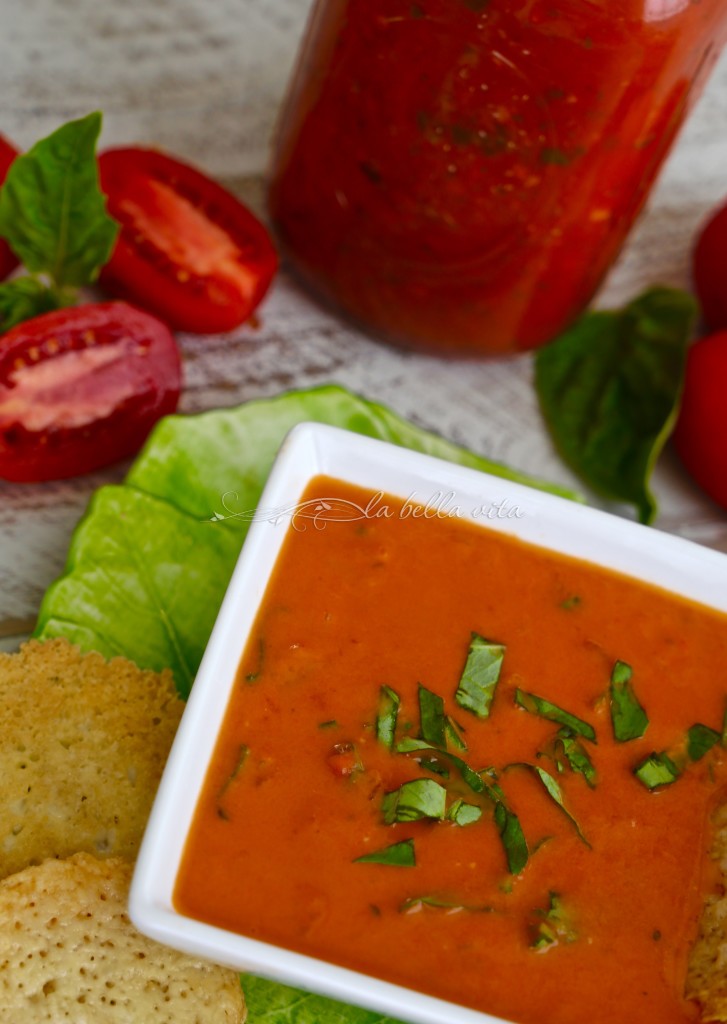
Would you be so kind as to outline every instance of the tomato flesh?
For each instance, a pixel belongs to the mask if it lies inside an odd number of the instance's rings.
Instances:
[[[136,453],[157,419],[175,410],[181,387],[181,365],[176,343],[166,325],[150,315],[121,302],[89,305],[53,312],[22,323],[0,338],[0,478],[13,481],[39,481],[81,475]]]
[[[683,396],[679,416],[673,438],[676,449],[686,468],[697,484],[717,503],[727,508],[727,380],[727,329],[695,342],[688,352]]]
[[[19,152],[4,136],[0,135],[0,186],[2,184],[12,163]],[[17,267],[19,262],[7,243],[4,239],[0,239],[0,281],[4,279]]]
[[[708,221],[699,234],[693,255],[693,273],[695,286],[701,305],[704,320],[712,330],[720,330],[727,327],[727,203],[717,211]]]
[[[229,331],[248,319],[267,291],[277,268],[277,255],[265,227],[233,195],[196,170],[157,151],[137,149],[119,149],[102,154],[99,161],[102,187],[108,198],[109,212],[121,223],[121,232],[110,262],[102,272],[100,281],[109,291],[132,300],[161,317],[174,329],[202,333]]]

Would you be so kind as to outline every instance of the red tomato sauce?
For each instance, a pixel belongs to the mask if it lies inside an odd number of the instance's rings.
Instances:
[[[726,696],[727,617],[621,575],[535,547],[458,518],[402,518],[398,499],[385,498],[392,517],[328,523],[323,529],[290,530],[245,651],[176,881],[175,905],[193,917],[524,1024],[682,1024],[699,1019],[697,1007],[683,998],[686,961],[706,893],[717,884],[709,857],[709,810],[724,796],[725,760],[719,743],[698,762],[684,757],[685,731],[699,721],[720,731]],[[419,735],[418,684],[441,696],[469,749],[457,752],[474,771],[493,767],[508,806],[518,817],[529,848],[529,861],[517,875],[511,874],[489,800],[474,795],[454,768],[445,779],[376,738],[380,686],[387,685],[400,696],[397,739]],[[448,804],[458,796],[480,806],[483,817],[469,825],[429,820],[383,823],[382,798],[406,782],[427,777],[445,786]],[[551,756],[558,725],[515,705],[517,687],[545,698],[594,727],[597,742],[583,741],[597,774],[594,788],[569,768],[558,773]],[[481,719],[454,700],[472,631],[506,647],[489,717]],[[632,686],[650,721],[642,739],[614,741],[608,682],[617,659],[633,667]],[[650,792],[635,777],[632,769],[653,751],[666,751],[684,767],[677,781]],[[414,843],[416,866],[357,863],[358,858],[408,839]],[[340,497],[367,507],[369,493],[323,477],[312,484],[304,499]],[[522,764],[538,765],[557,779],[563,802],[583,833],[547,793],[533,769]],[[554,895],[563,912],[553,942],[538,941]]]
[[[719,51],[727,26],[723,0],[410,0],[318,0],[280,135],[270,197],[271,210],[282,242],[296,269],[315,290],[379,335],[403,345],[444,354],[478,355],[527,349],[553,338],[585,307],[620,248],[682,120]]]

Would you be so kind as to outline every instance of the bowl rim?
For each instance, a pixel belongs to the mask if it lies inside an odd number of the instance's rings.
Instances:
[[[280,526],[294,515],[307,484],[318,475],[325,475],[401,498],[434,515],[446,511],[517,537],[533,545],[581,559],[688,598],[711,609],[727,613],[727,555],[695,543],[576,502],[467,467],[325,424],[303,423],[294,427],[284,440],[256,509],[231,514],[251,523],[224,598],[162,777],[135,866],[129,898],[129,915],[139,931],[164,944],[233,968],[419,1024],[495,1024],[505,1019],[453,1003],[343,967],[189,918],[174,908],[172,894],[184,843],[236,674],[237,667],[288,529]],[[445,510],[442,495],[455,494]]]

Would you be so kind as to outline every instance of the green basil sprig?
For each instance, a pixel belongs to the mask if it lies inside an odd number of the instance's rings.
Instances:
[[[105,197],[100,189],[96,150],[102,122],[102,113],[96,112],[64,125],[13,161],[0,192],[0,234],[24,265],[30,276],[16,278],[0,285],[0,329],[5,330],[30,317],[75,303],[78,288],[94,283],[113,249],[120,226],[107,214]]]
[[[657,513],[656,501],[648,486],[655,463],[674,425],[681,396],[686,350],[697,312],[695,300],[685,292],[668,288],[654,288],[641,295],[621,310],[589,312],[553,342],[538,351],[535,361],[535,382],[542,413],[560,455],[587,485],[605,498],[635,504],[641,522],[650,523]]]

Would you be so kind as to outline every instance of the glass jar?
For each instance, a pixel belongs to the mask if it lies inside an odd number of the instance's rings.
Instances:
[[[283,250],[297,272],[316,292],[372,332],[402,346],[442,354],[477,356],[528,349],[552,339],[584,309],[616,256],[685,115],[727,37],[727,0],[317,0],[280,130],[270,192],[270,208]]]

